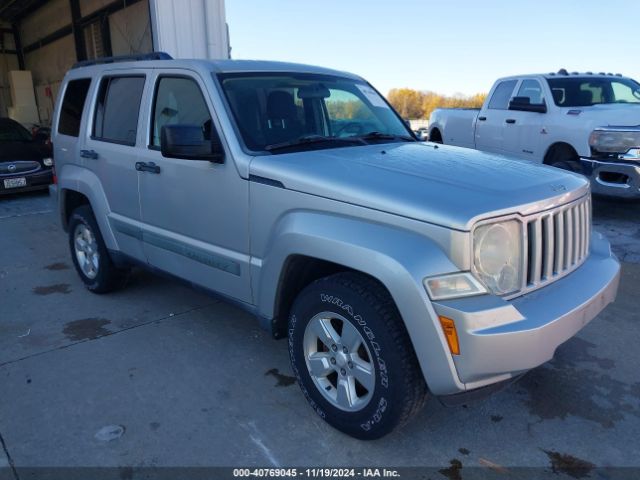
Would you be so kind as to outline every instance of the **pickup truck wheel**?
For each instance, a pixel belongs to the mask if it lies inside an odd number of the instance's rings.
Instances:
[[[293,371],[305,396],[318,415],[340,431],[357,438],[366,440],[380,438],[404,423],[423,406],[426,399],[426,385],[410,341],[397,308],[388,293],[377,281],[358,273],[340,273],[316,281],[305,288],[294,302],[289,320],[289,352]]]
[[[572,172],[581,173],[581,168],[575,151],[567,146],[559,146],[554,148],[548,153],[544,163],[551,166]]]
[[[128,277],[128,270],[117,269],[110,258],[91,208],[87,205],[83,205],[74,210],[69,221],[69,243],[73,262],[77,272],[87,288],[94,293],[106,293],[123,287]]]

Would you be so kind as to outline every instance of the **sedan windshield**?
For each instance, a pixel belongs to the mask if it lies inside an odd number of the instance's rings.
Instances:
[[[552,92],[555,104],[562,107],[582,107],[600,104],[627,103],[640,104],[640,84],[628,78],[620,77],[595,77],[563,77],[547,79]]]
[[[31,142],[32,138],[31,134],[26,129],[16,122],[10,120],[4,119],[6,120],[0,120],[0,142]]]
[[[219,79],[241,135],[248,149],[255,151],[266,151],[273,154],[304,150],[345,147],[376,143],[416,141],[399,116],[374,89],[362,81],[329,75],[288,73],[235,73],[219,75]]]

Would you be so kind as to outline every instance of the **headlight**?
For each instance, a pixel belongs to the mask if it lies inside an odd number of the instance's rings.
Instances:
[[[43,164],[46,166],[52,166],[53,164],[53,159],[49,157],[50,158],[44,158],[43,160]]]
[[[469,272],[462,272],[435,277],[425,278],[423,282],[429,296],[433,300],[443,300],[477,295],[487,293],[487,291]]]
[[[522,280],[522,244],[521,223],[515,219],[510,221],[499,222],[483,225],[475,229],[473,241],[473,271],[479,280],[486,286],[488,290],[497,295],[504,295],[520,289]]]
[[[598,152],[605,153],[624,153],[635,147],[640,147],[640,128],[617,128],[608,128],[597,129],[592,132],[589,138],[589,143],[592,149]]]

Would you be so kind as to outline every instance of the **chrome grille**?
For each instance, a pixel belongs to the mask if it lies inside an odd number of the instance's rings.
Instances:
[[[41,168],[40,163],[36,161],[17,161],[13,162],[9,161],[10,162],[0,162],[0,176],[4,176],[22,174],[26,174],[34,172]]]
[[[580,266],[588,256],[591,227],[591,200],[589,195],[576,201],[552,210],[529,216],[524,218],[524,272],[522,289],[517,294],[521,294],[540,287],[560,278]]]

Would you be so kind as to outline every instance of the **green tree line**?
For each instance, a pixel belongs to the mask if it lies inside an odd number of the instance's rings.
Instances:
[[[428,91],[424,92],[407,88],[391,89],[387,95],[387,99],[400,114],[404,119],[428,119],[432,111],[438,108],[480,108],[486,97],[486,93],[480,93],[470,96],[459,95],[447,96]]]

